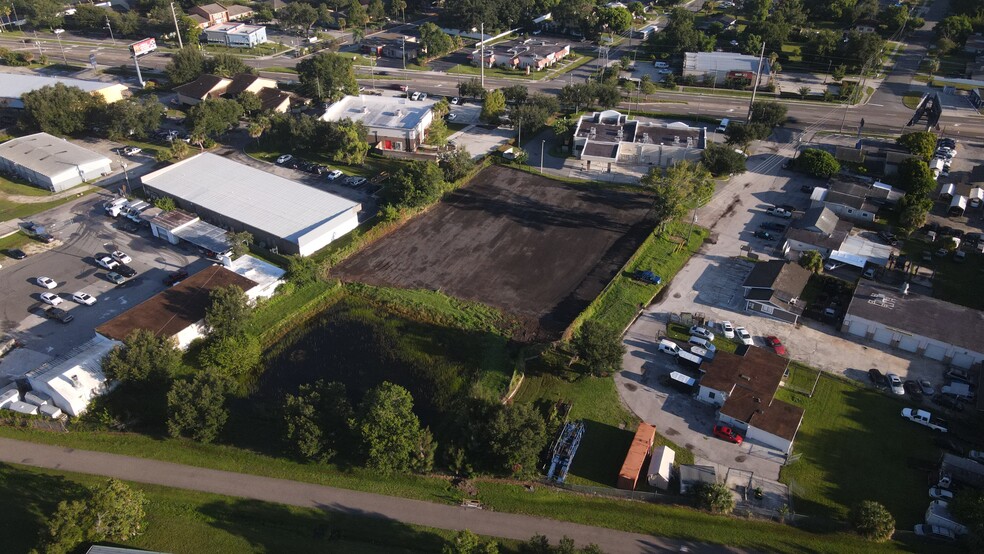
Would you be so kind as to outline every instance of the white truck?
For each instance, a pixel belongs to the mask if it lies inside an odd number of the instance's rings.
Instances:
[[[930,428],[935,431],[944,432],[948,432],[948,423],[944,420],[933,416],[928,411],[909,408],[904,408],[901,413],[902,417]]]
[[[128,206],[128,199],[121,197],[117,197],[110,201],[105,203],[104,207],[108,215],[115,218],[120,215],[122,211]]]

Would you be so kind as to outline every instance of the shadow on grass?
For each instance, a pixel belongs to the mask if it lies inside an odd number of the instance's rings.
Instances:
[[[318,513],[255,500],[236,500],[225,502],[212,502],[201,507],[200,512],[209,518],[212,526],[243,538],[258,551],[275,552],[296,551],[319,552],[380,552],[439,552],[446,542],[439,534],[420,530],[373,513],[358,511],[338,511],[334,506],[317,506],[324,513]]]
[[[633,432],[595,421],[584,420],[585,430],[581,445],[570,470],[570,474],[579,478],[587,480],[602,486],[615,486],[619,472],[633,437]]]
[[[37,546],[41,531],[61,500],[71,500],[83,497],[85,489],[82,485],[62,477],[27,471],[5,464],[0,464],[0,493],[6,505],[0,523],[0,533],[4,538],[3,552],[27,552]]]

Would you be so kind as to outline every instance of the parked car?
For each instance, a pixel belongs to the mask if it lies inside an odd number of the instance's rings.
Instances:
[[[183,280],[189,276],[188,272],[183,269],[170,273],[164,280],[164,284],[168,286],[172,286]]]
[[[758,230],[753,233],[754,237],[762,239],[768,241],[773,241],[776,237],[767,231]]]
[[[360,186],[368,180],[366,178],[357,176],[351,176],[344,180],[343,184],[353,187]]]
[[[956,536],[952,530],[935,525],[921,524],[914,525],[914,533],[918,536],[936,540],[947,541],[956,541]]]
[[[6,255],[11,258],[17,260],[25,259],[28,255],[19,249],[9,249],[6,251]]]
[[[780,339],[774,336],[766,336],[765,339],[767,345],[773,349],[775,353],[781,356],[787,356],[788,354],[787,350],[781,342]]]
[[[341,171],[336,169],[331,171],[327,173],[326,177],[328,181],[333,181],[343,176],[345,174]]]
[[[138,147],[134,146],[127,146],[122,149],[122,152],[124,155],[131,156],[141,153],[142,149]]]
[[[953,500],[953,492],[941,487],[933,487],[929,489],[929,495],[931,499],[938,500],[943,500],[948,502]]]
[[[862,277],[869,280],[873,280],[875,276],[875,268],[873,267],[869,267],[863,272]]]
[[[725,338],[732,339],[735,337],[735,329],[730,321],[723,321],[719,324]]]
[[[905,392],[902,381],[898,375],[893,373],[888,373],[886,376],[890,388],[893,394],[900,395],[905,395]]]
[[[108,270],[112,270],[119,266],[120,264],[109,256],[102,255],[104,256],[96,256],[95,260],[98,265]]]
[[[450,104],[452,105],[456,105],[460,104],[460,98],[458,97],[453,97],[452,99],[451,97]]]
[[[418,91],[419,92],[414,92],[410,97],[411,100],[416,101],[421,99],[421,95],[422,93]]]
[[[130,278],[136,275],[138,273],[134,269],[129,266],[124,264],[120,264],[119,266],[115,268],[115,271],[121,275],[126,278]]]
[[[783,218],[788,219],[792,217],[792,213],[789,211],[779,207],[772,207],[765,212],[770,215]]]
[[[693,325],[689,330],[689,334],[695,336],[703,338],[709,341],[714,341],[714,334],[708,329],[698,325]]]
[[[85,305],[90,306],[96,303],[96,298],[89,294],[85,292],[80,291],[73,294],[72,297],[75,302]]]
[[[450,113],[446,115],[445,119],[448,121],[453,121],[457,118],[457,114],[455,113]]]
[[[837,262],[831,261],[827,261],[824,265],[824,270],[827,271],[832,271],[843,266],[843,264]]]
[[[765,222],[759,225],[761,229],[779,232],[784,232],[787,226],[784,224],[776,222]]]
[[[876,368],[872,368],[868,370],[869,378],[874,385],[878,386],[887,385],[888,382],[886,377]]]
[[[754,344],[751,336],[749,332],[743,327],[735,327],[735,334],[742,344],[750,346]]]
[[[62,303],[63,299],[59,295],[55,293],[45,292],[40,295],[40,297],[43,302],[52,306],[56,306]]]
[[[285,154],[280,156],[276,159],[276,163],[281,165],[286,163],[292,160],[293,156],[290,154]]]
[[[118,262],[122,264],[128,264],[132,262],[132,258],[122,251],[116,250],[111,253],[111,257]]]
[[[54,307],[45,311],[45,316],[50,319],[55,319],[64,324],[71,322],[74,318],[74,316],[68,312],[63,309]]]
[[[931,397],[935,394],[935,390],[933,386],[930,381],[925,379],[918,380],[918,384],[923,395]]]
[[[690,336],[688,342],[688,343],[696,347],[698,347],[706,351],[708,354],[704,356],[710,359],[715,355],[716,351],[716,346],[712,343],[706,339],[698,336]]]
[[[653,272],[648,270],[639,270],[633,273],[634,278],[644,282],[653,284],[657,285],[661,284],[661,277],[657,275]]]
[[[123,283],[127,280],[123,276],[118,273],[112,271],[107,273],[106,278],[111,282],[118,285]]]
[[[714,425],[713,432],[714,436],[736,444],[741,445],[743,441],[743,437],[730,427],[721,425]]]
[[[905,393],[911,396],[918,398],[922,397],[922,391],[917,382],[913,380],[906,380],[903,384],[903,386]]]
[[[37,284],[45,288],[50,289],[56,288],[58,284],[52,279],[48,277],[42,276],[36,278]]]

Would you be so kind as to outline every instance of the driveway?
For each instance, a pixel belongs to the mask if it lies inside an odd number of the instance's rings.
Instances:
[[[525,541],[535,534],[543,534],[556,544],[564,535],[572,538],[579,547],[593,542],[609,554],[637,554],[665,551],[690,552],[740,552],[733,548],[663,538],[529,516],[496,512],[380,495],[313,484],[188,466],[141,458],[37,444],[9,439],[0,438],[0,461],[104,476],[137,482],[332,511],[340,511],[365,517],[388,519],[435,528],[457,530],[467,529],[478,534]]]

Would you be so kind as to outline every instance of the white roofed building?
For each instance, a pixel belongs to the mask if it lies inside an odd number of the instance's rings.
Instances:
[[[433,100],[416,101],[406,98],[398,98],[382,96],[347,96],[327,108],[321,119],[327,121],[340,121],[346,119],[362,122],[368,130],[368,142],[381,150],[405,151],[410,152],[416,151],[425,138],[425,134],[433,120]]]
[[[111,340],[97,334],[94,338],[73,350],[63,357],[57,358],[27,373],[25,377],[33,390],[43,393],[52,399],[53,404],[69,415],[74,417],[83,413],[92,399],[106,391],[107,380],[102,370],[101,361],[119,342]]]
[[[16,138],[0,144],[0,170],[14,174],[34,185],[55,192],[63,191],[86,181],[97,179],[111,172],[111,161],[106,157],[76,145],[66,140],[44,133],[38,133]]]
[[[25,93],[60,83],[66,86],[79,88],[84,91],[100,95],[108,103],[116,102],[129,95],[129,88],[122,83],[84,80],[64,77],[59,77],[30,74],[0,72],[0,107],[22,109],[23,105],[22,97]]]
[[[594,169],[611,171],[613,164],[654,165],[665,167],[682,160],[699,160],[706,145],[706,130],[702,127],[691,127],[682,122],[668,123],[630,119],[625,115],[613,109],[581,116],[574,132],[574,155],[585,162],[587,169],[592,169],[592,161],[596,164]]]
[[[361,207],[359,203],[234,161],[211,153],[202,153],[141,177],[142,183],[151,196],[171,197],[183,209],[221,227],[249,231],[258,243],[284,254],[310,255],[356,228]]]
[[[691,76],[701,79],[707,76],[713,76],[715,84],[722,84],[730,77],[740,76],[744,77],[751,73],[753,79],[758,70],[760,61],[758,56],[738,54],[730,52],[699,52],[693,53],[687,52],[684,59],[683,70],[683,76]],[[768,84],[770,77],[770,62],[765,58],[762,62],[762,70],[760,84]]]

